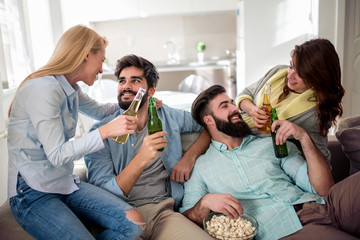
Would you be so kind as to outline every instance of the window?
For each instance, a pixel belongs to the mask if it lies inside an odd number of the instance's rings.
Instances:
[[[23,0],[0,0],[0,78],[3,89],[8,89],[16,87],[31,71],[31,62],[27,48],[26,31],[23,9]]]

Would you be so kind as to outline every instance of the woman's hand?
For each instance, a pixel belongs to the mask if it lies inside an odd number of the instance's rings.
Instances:
[[[270,115],[265,111],[258,107],[254,105],[252,109],[249,114],[251,115],[254,121],[255,125],[259,128],[263,127],[264,124],[269,123],[270,119]]]
[[[108,123],[100,127],[99,126],[99,131],[102,138],[104,140],[109,137],[121,136],[127,134],[132,134],[134,133],[136,128],[137,118],[133,116],[121,115],[120,115]]]
[[[262,126],[270,121],[270,117],[268,113],[255,105],[252,101],[248,99],[245,99],[240,102],[240,108],[251,116],[252,116],[255,125],[259,128],[264,127]]]

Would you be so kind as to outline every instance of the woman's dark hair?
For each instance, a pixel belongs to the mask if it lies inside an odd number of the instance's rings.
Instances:
[[[191,113],[193,118],[201,125],[205,128],[207,128],[207,127],[203,120],[204,116],[211,114],[211,112],[209,108],[209,102],[213,99],[218,95],[222,93],[226,93],[226,92],[225,88],[219,85],[214,85],[201,92],[194,101],[191,107]]]
[[[321,135],[326,136],[331,125],[331,121],[336,127],[336,118],[337,116],[341,117],[343,113],[342,103],[342,99],[345,93],[345,89],[341,86],[341,72],[339,58],[333,45],[328,39],[312,39],[300,45],[296,45],[291,54],[295,66],[293,66],[299,77],[303,79],[304,83],[310,88],[314,90],[314,99],[317,103],[316,107]],[[286,79],[284,85],[283,92],[279,97],[278,101],[280,102],[288,96],[290,90],[287,84],[288,79]]]
[[[148,88],[152,88],[151,87],[155,88],[157,85],[159,79],[159,75],[157,71],[155,66],[149,61],[144,58],[138,56],[131,54],[133,55],[128,55],[123,57],[117,61],[117,63],[114,75],[115,75],[118,80],[121,72],[124,68],[133,66],[135,67],[143,70],[143,74],[145,78],[147,81]]]

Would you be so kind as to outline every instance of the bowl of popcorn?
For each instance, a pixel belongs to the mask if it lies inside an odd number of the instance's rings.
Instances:
[[[205,231],[215,239],[228,240],[243,240],[247,239],[248,240],[253,239],[257,235],[258,229],[258,223],[256,219],[248,214],[244,214],[240,217],[236,219],[233,219],[221,213],[211,212],[207,217],[203,219],[203,226]]]

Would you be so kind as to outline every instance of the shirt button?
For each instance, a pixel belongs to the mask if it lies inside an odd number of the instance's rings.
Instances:
[[[134,144],[131,144],[132,147],[134,147]]]

